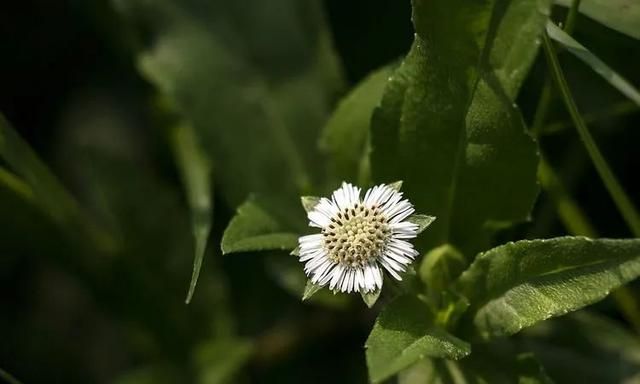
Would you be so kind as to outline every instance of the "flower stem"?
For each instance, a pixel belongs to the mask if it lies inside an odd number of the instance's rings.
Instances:
[[[542,90],[541,96],[538,102],[531,127],[531,132],[537,137],[541,132],[550,108],[551,103],[553,99],[553,90],[551,84],[551,79],[547,76],[545,76],[544,83]],[[570,8],[566,16],[563,29],[567,34],[571,34],[575,26],[576,21],[581,0],[573,0]]]
[[[617,207],[635,237],[640,237],[640,216],[629,198],[613,173],[596,144],[581,116],[565,78],[562,70],[555,49],[546,33],[543,36],[543,45],[552,76],[560,92],[564,103],[592,161],[599,175]]]

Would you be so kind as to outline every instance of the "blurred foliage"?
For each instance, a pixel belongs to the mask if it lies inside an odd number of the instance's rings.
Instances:
[[[265,1],[131,0],[61,1],[30,0],[8,4],[0,15],[0,39],[4,54],[0,67],[0,273],[0,381],[72,383],[363,383],[369,380],[408,383],[490,382],[560,382],[611,383],[640,381],[640,345],[630,316],[608,299],[569,316],[542,322],[510,338],[476,344],[475,335],[512,333],[536,321],[589,304],[637,275],[637,240],[597,241],[596,245],[543,243],[552,250],[519,249],[521,242],[493,249],[471,263],[476,254],[506,241],[567,235],[582,227],[615,239],[631,235],[593,168],[557,92],[550,93],[547,118],[534,139],[525,129],[532,124],[549,71],[538,47],[547,19],[562,21],[572,2],[537,0],[487,1]],[[403,180],[406,192],[420,211],[439,217],[419,240],[422,262],[401,286],[388,281],[379,297],[361,299],[306,287],[309,300],[301,301],[307,283],[300,262],[289,253],[307,224],[299,196],[324,195],[344,179],[365,184]],[[582,0],[572,35],[580,52],[591,53],[587,65],[571,54],[572,40],[558,56],[588,126],[632,201],[640,206],[639,158],[633,155],[640,138],[640,109],[592,69],[626,81],[626,88],[640,85],[639,7],[633,2]],[[629,284],[626,310],[640,309],[640,286]],[[511,296],[528,296],[520,315],[513,320]],[[562,206],[580,210],[581,223],[568,225]],[[575,301],[548,298],[570,285]],[[561,282],[542,293],[535,285],[554,278]],[[536,169],[541,154],[554,175]],[[458,283],[461,293],[447,290],[469,264]],[[520,262],[513,255],[538,259],[539,264]],[[419,297],[396,297],[408,291],[420,292]],[[194,294],[190,305],[184,304],[188,289]],[[546,190],[548,178],[561,185]]]

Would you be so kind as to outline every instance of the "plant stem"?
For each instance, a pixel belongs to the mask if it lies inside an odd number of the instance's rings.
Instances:
[[[596,144],[579,112],[562,70],[555,50],[548,36],[543,33],[543,46],[551,70],[552,76],[561,94],[564,103],[592,161],[599,175],[617,207],[635,237],[640,237],[640,216],[629,198],[608,165],[602,154]]]
[[[544,83],[541,93],[541,96],[538,102],[531,127],[531,131],[533,135],[538,136],[542,130],[545,121],[548,114],[553,96],[553,92],[549,76],[545,76]],[[566,16],[563,29],[567,34],[571,34],[575,26],[576,21],[581,0],[573,0],[570,8]]]

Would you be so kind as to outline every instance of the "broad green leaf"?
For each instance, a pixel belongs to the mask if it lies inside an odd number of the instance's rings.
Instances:
[[[416,298],[409,296],[402,296],[391,303],[381,312],[367,340],[365,348],[370,380],[375,383],[382,381],[419,360],[427,357],[457,359],[464,357],[470,353],[470,345],[441,329],[433,325],[433,319],[428,307]]]
[[[100,228],[87,217],[73,197],[30,147],[10,125],[8,121],[0,113],[0,157],[16,175],[3,170],[2,177],[2,182],[21,196],[30,200],[59,226],[69,234],[81,242],[88,242],[103,251],[112,251],[116,246],[115,241],[109,233]]]
[[[249,341],[238,339],[230,339],[228,340],[216,340],[203,345],[198,348],[196,352],[195,358],[198,371],[198,384],[221,384],[237,382],[233,378],[236,374],[248,360],[253,350],[253,345]]]
[[[457,283],[457,290],[469,299],[471,306],[464,316],[468,325],[483,339],[513,334],[540,321],[576,310],[606,297],[611,290],[628,282],[640,275],[640,239],[627,240],[593,239],[581,237],[563,237],[547,240],[526,240],[500,246],[479,255],[470,267],[460,277]]]
[[[367,307],[372,308],[375,304],[379,298],[381,293],[381,289],[378,289],[372,292],[361,292],[361,296],[363,301],[367,306]]]
[[[319,1],[278,0],[267,2],[255,0],[242,4],[231,2],[116,0],[117,9],[131,22],[143,42],[137,60],[141,73],[167,97],[184,119],[193,125],[199,140],[213,164],[221,196],[232,206],[238,205],[252,192],[258,193],[272,206],[288,214],[292,222],[299,218],[291,208],[300,194],[311,189],[321,163],[316,142],[319,131],[328,114],[333,96],[341,85],[340,71],[323,19]]]
[[[298,241],[298,235],[290,232],[282,226],[281,221],[273,216],[263,208],[254,199],[250,199],[240,206],[223,234],[221,246],[224,254],[253,251],[276,250],[292,250],[297,247]]]
[[[581,0],[579,10],[583,14],[612,29],[637,39],[640,39],[640,3],[635,0]],[[566,7],[571,7],[572,0],[555,0],[556,4]]]
[[[385,66],[371,73],[350,91],[340,102],[325,126],[320,139],[320,145],[324,152],[329,154],[333,169],[336,178],[344,180],[356,180],[359,174],[359,169],[363,156],[367,156],[367,140],[372,113],[375,107],[379,105],[385,85],[393,70],[393,66]]]
[[[527,219],[537,192],[536,178],[537,158],[536,145],[525,131],[521,115],[504,89],[500,78],[489,69],[488,58],[498,67],[500,58],[513,61],[504,64],[502,76],[512,94],[516,93],[523,76],[514,74],[527,69],[535,54],[525,55],[524,64],[515,61],[509,52],[503,52],[510,46],[508,40],[501,40],[494,55],[488,55],[504,14],[519,19],[520,12],[510,12],[507,3],[489,1],[480,2],[460,0],[453,2],[442,1],[415,1],[413,16],[417,34],[411,51],[389,81],[380,107],[375,110],[372,122],[372,145],[371,162],[374,181],[402,178],[405,182],[405,191],[418,210],[439,218],[418,241],[420,246],[430,248],[445,243],[453,244],[469,257],[488,246],[493,232],[513,222]],[[522,39],[531,50],[538,50],[528,39]],[[531,2],[530,12],[538,12],[537,3]],[[529,23],[525,22],[520,26],[535,30]],[[515,30],[511,25],[506,32]],[[527,30],[527,36],[534,34]]]
[[[192,275],[186,300],[187,304],[191,301],[201,268],[211,227],[212,209],[211,169],[207,159],[199,145],[193,129],[190,125],[184,123],[173,127],[171,142],[179,170],[182,176],[191,213],[192,228],[194,239],[194,259]]]
[[[621,76],[571,36],[558,27],[553,22],[548,21],[546,25],[546,30],[548,34],[552,39],[560,44],[570,52],[591,67],[597,73],[601,76],[611,85],[639,106],[640,106],[640,92],[627,80]],[[639,14],[639,29],[640,27],[640,12]]]
[[[522,342],[524,348],[534,351],[544,364],[551,377],[559,383],[570,382],[595,383],[634,383],[640,381],[640,342],[637,336],[612,319],[585,311],[580,311],[573,314],[542,323],[524,331]]]

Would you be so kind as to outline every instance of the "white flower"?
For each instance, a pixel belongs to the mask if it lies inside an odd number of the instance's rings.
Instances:
[[[402,197],[402,193],[389,186],[382,184],[368,190],[363,199],[359,198],[362,190],[348,183],[343,183],[341,187],[332,193],[331,199],[323,198],[308,212],[309,226],[321,228],[321,233],[299,237],[299,249],[300,261],[305,263],[304,269],[311,282],[320,286],[328,285],[332,291],[367,293],[379,290],[383,283],[382,267],[397,280],[402,280],[400,275],[418,254],[408,239],[415,238],[419,232],[419,225],[405,220],[415,211],[411,203]]]

